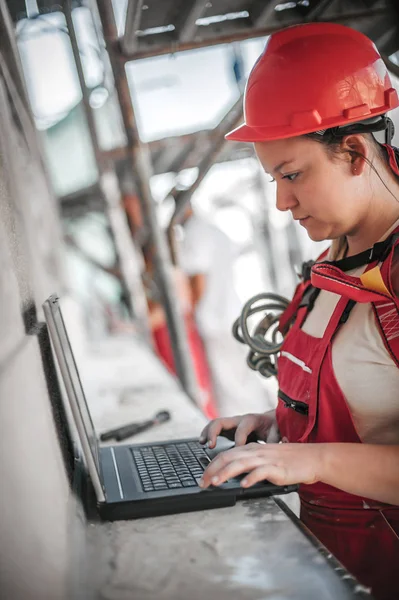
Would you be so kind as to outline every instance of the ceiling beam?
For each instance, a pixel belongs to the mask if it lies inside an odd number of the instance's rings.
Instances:
[[[180,136],[149,142],[149,148],[152,153],[153,173],[155,175],[170,172],[178,172],[185,168],[189,168],[196,167],[204,154],[212,145],[212,130],[206,130],[184,136]],[[242,143],[229,144],[218,157],[218,161],[222,162],[245,157],[252,152],[252,148],[250,144]],[[125,147],[109,150],[104,152],[107,159],[116,163],[126,163],[128,160]]]
[[[182,25],[178,32],[178,38],[180,43],[184,43],[188,42],[194,38],[197,30],[197,26],[196,21],[203,16],[209,3],[209,0],[194,0]]]
[[[321,14],[335,2],[335,0],[319,0],[319,2],[312,8],[307,12],[306,17],[307,19],[312,21],[314,20],[318,20]]]
[[[153,47],[149,49],[140,49],[133,53],[125,54],[123,58],[126,62],[151,57],[163,55],[217,45],[267,36],[282,28],[307,22],[307,18],[292,20],[255,29],[246,28],[227,35],[222,35],[209,39],[204,39],[177,44],[171,44]],[[327,18],[321,17],[317,22],[334,22],[343,24],[354,21],[359,23],[364,20],[391,14],[389,7],[384,7],[376,9],[350,12],[337,15],[332,15]]]
[[[376,20],[371,23],[369,28],[365,29],[364,33],[372,39],[380,52],[389,55],[393,54],[399,50],[399,35],[397,23],[393,20],[388,27],[385,20],[382,19]]]
[[[274,21],[273,17],[275,16],[275,7],[279,4],[281,4],[282,0],[269,0],[265,7],[263,2],[260,3],[263,7],[257,15],[254,20],[254,27],[258,28],[268,26],[270,26]]]
[[[61,211],[62,217],[76,218],[85,214],[88,212],[105,212],[105,202],[99,185],[96,184],[88,188],[82,189],[67,195],[59,197],[59,204]]]
[[[225,136],[227,133],[239,125],[243,117],[243,108],[242,95],[239,98],[222,119],[216,128],[211,131],[211,146],[202,157],[198,164],[198,174],[196,179],[188,189],[182,190],[178,190],[176,187],[167,194],[175,199],[175,209],[168,227],[169,232],[173,229],[174,224],[178,223],[180,218],[183,216],[186,204],[198,187],[212,166],[216,161],[226,143]]]
[[[127,10],[126,14],[124,34],[121,43],[122,50],[124,54],[130,54],[136,52],[138,45],[138,40],[136,32],[140,29],[141,18],[142,14],[143,0],[128,0]]]

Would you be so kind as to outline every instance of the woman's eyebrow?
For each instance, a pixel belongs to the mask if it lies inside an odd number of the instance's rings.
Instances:
[[[294,159],[289,159],[291,160],[287,160],[283,161],[276,166],[272,171],[272,172],[276,173],[274,172],[280,171],[280,170],[283,166],[292,162],[293,162]]]

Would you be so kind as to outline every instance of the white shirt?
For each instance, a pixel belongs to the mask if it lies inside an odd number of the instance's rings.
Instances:
[[[216,336],[222,333],[230,333],[232,325],[241,312],[242,304],[235,289],[233,267],[238,251],[236,246],[230,238],[217,227],[194,214],[187,222],[184,227],[184,238],[181,245],[179,258],[181,266],[187,275],[204,274],[206,278],[205,292],[198,304],[196,312],[196,318],[201,334],[205,337]]]

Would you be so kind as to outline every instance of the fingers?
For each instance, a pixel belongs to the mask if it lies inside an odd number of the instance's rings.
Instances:
[[[209,422],[200,435],[199,441],[202,445],[208,442],[208,448],[214,448],[216,444],[217,437],[223,429],[229,430],[236,428],[239,423],[241,417],[236,417],[220,418],[212,420],[213,421]]]
[[[236,447],[230,450],[220,453],[209,465],[204,472],[199,486],[204,488],[210,485],[216,485],[240,474],[246,473],[251,464],[258,467],[259,457],[257,452],[258,444],[250,444],[243,447]],[[217,484],[214,479],[216,477],[219,479]],[[234,463],[233,467],[229,466]]]
[[[248,414],[248,415],[230,417],[214,419],[205,427],[200,436],[199,441],[203,444],[208,442],[209,448],[214,448],[216,444],[216,439],[222,430],[229,430],[236,429],[234,439],[236,446],[243,446],[247,441],[248,436],[256,429],[259,415]]]
[[[218,457],[213,460],[204,472],[200,483],[200,487],[205,488],[211,485],[217,486],[225,482],[230,479],[242,474],[246,474],[244,478],[241,482],[241,487],[249,487],[260,481],[267,480],[277,485],[284,485],[294,482],[294,478],[288,473],[285,464],[278,455],[281,445],[277,444],[275,449],[271,446],[254,443],[241,447],[237,447],[222,453]]]
[[[276,485],[285,485],[305,483],[310,484],[320,480],[319,472],[321,468],[320,463],[323,459],[323,452],[324,444],[265,444],[254,443],[243,446],[238,446],[219,454],[209,465],[204,472],[199,487],[206,488],[210,485],[217,486],[241,474],[245,475],[241,482],[243,488],[249,487],[260,481],[267,480]]]
[[[245,488],[250,487],[257,483],[262,481],[267,480],[276,485],[287,485],[287,477],[284,467],[274,464],[269,464],[260,466],[254,469],[245,476],[240,485]]]
[[[254,415],[246,415],[241,421],[238,425],[235,435],[235,446],[242,446],[246,444],[248,436],[256,429],[256,423],[257,417]]]
[[[203,473],[202,482],[200,481],[200,487],[205,488],[211,485],[217,486],[237,476],[262,466],[262,457],[250,456],[243,458],[238,458],[233,460],[223,467],[214,471],[211,470],[207,473]]]
[[[281,437],[278,426],[276,422],[275,422],[273,423],[272,423],[270,428],[267,434],[266,441],[268,443],[278,443],[281,439]]]

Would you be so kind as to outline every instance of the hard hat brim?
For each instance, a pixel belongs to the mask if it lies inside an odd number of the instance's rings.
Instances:
[[[250,127],[244,123],[225,135],[225,140],[252,143],[266,141],[271,141],[295,137],[319,130],[316,126],[310,127],[305,127],[296,130],[289,126],[277,127],[258,128]],[[335,125],[334,122],[331,126]]]
[[[249,142],[262,141],[262,135],[254,129],[250,127],[244,123],[225,135],[225,139],[230,141]],[[263,138],[264,140],[264,133]]]
[[[296,137],[317,131],[327,129],[333,127],[347,125],[358,122],[360,118],[356,117],[349,119],[340,116],[324,120],[320,125],[316,125],[299,127],[293,127],[289,125],[266,127],[251,127],[244,123],[225,135],[225,140],[252,143],[265,141],[271,141]],[[374,117],[384,114],[393,109],[399,107],[399,100],[397,96],[390,103],[375,110],[370,113],[366,118]]]

